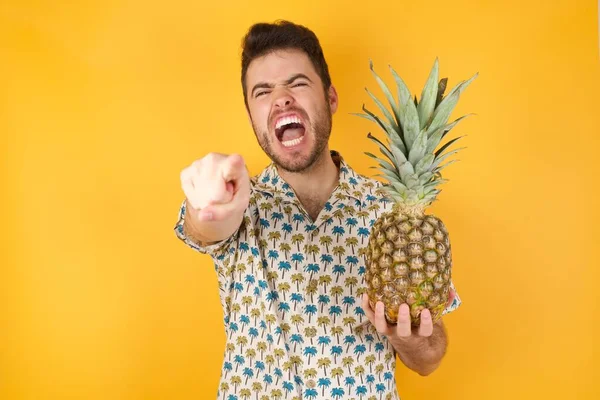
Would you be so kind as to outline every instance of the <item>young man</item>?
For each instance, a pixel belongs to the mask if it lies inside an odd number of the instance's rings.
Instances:
[[[249,119],[261,147],[273,162],[257,176],[250,179],[241,156],[210,153],[181,172],[181,185],[186,197],[175,229],[179,238],[199,252],[211,255],[215,264],[224,312],[227,344],[218,397],[270,399],[339,399],[398,398],[394,377],[396,354],[407,367],[425,376],[438,367],[446,349],[445,329],[442,322],[432,324],[429,310],[423,310],[420,329],[411,329],[407,305],[400,306],[398,324],[391,326],[385,321],[381,302],[373,311],[364,292],[364,259],[360,250],[367,242],[371,225],[380,213],[391,209],[391,205],[378,190],[380,183],[356,173],[339,154],[328,147],[333,115],[337,110],[338,100],[319,41],[310,29],[287,22],[253,25],[244,39],[242,61],[242,86]],[[453,293],[445,313],[457,308],[461,300]]]

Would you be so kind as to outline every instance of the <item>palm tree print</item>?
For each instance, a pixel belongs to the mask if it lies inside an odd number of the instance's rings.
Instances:
[[[224,315],[226,343],[221,375],[216,398],[220,400],[242,400],[351,399],[368,400],[399,399],[394,378],[396,362],[395,353],[385,337],[379,335],[370,323],[364,324],[366,317],[359,298],[365,290],[365,251],[372,225],[382,213],[390,211],[393,206],[379,182],[358,174],[336,152],[331,153],[340,168],[340,181],[317,218],[313,221],[291,188],[279,175],[274,165],[270,165],[251,180],[251,198],[240,228],[235,235],[218,243],[201,247],[183,233],[185,202],[181,205],[175,230],[177,237],[192,248],[213,258]],[[451,312],[461,304],[457,295],[455,301],[445,312]]]

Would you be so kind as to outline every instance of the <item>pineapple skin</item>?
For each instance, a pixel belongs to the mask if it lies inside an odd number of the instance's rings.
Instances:
[[[410,306],[411,325],[416,327],[420,325],[420,314],[423,309],[429,309],[434,323],[440,319],[446,307],[450,289],[452,264],[451,248],[448,232],[442,221],[434,215],[427,215],[420,211],[402,210],[396,205],[392,210],[381,215],[375,222],[371,230],[367,250],[365,254],[367,265],[365,276],[370,306],[374,309],[377,302],[382,301],[384,305],[384,314],[387,321],[392,324],[397,324],[399,306],[404,302]]]

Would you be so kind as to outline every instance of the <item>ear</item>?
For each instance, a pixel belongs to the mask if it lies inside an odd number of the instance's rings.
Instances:
[[[338,105],[338,101],[339,101],[336,89],[333,85],[331,85],[328,91],[329,97],[329,101],[332,114],[333,114],[337,111]]]

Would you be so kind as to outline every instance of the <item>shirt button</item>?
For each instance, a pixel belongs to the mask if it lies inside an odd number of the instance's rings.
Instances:
[[[306,381],[306,386],[311,389],[316,387],[316,382],[312,379],[310,379]]]

